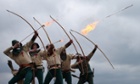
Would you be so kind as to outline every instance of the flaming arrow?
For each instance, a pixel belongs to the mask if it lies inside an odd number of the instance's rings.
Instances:
[[[108,18],[112,16],[125,10],[133,6],[133,4],[132,4],[128,6],[127,6],[124,8],[118,11],[107,16],[104,18]]]
[[[19,17],[27,23],[33,30],[34,31],[36,31],[34,28],[28,21],[18,14],[9,10],[6,11],[10,13],[11,13]],[[38,37],[40,40],[44,48],[45,51],[45,47],[43,42],[39,35],[38,36]]]
[[[55,44],[59,42],[63,42],[63,40],[59,40],[52,43]]]
[[[19,42],[22,42],[34,33],[33,31],[32,33],[31,33],[23,39]],[[36,31],[42,28],[43,27],[38,27],[40,28],[36,29]],[[43,24],[42,26],[44,26]]]
[[[44,27],[46,26],[44,25],[42,26],[40,22],[34,17],[33,18],[43,29],[51,45],[51,43],[52,43],[50,38],[49,37],[48,33],[47,32]]]
[[[72,30],[71,31],[76,33],[82,36],[92,43],[93,45],[97,45],[95,43],[85,36],[76,31]],[[114,70],[114,67],[110,61],[102,50],[98,47],[98,48],[104,56],[108,61]]]
[[[127,6],[124,8],[120,10],[109,15],[108,15],[100,20],[98,20],[92,23],[87,25],[86,28],[82,29],[81,33],[85,35],[88,35],[86,34],[92,30],[94,30],[97,25],[98,24],[106,19],[119,13],[133,6],[133,4],[132,4],[128,6]]]
[[[34,33],[33,31],[32,33],[31,33],[23,39],[19,42],[21,42],[28,38],[28,37]],[[44,24],[42,25],[37,29],[36,30],[36,31],[40,29],[45,26]],[[48,22],[47,26],[50,25],[51,22]]]

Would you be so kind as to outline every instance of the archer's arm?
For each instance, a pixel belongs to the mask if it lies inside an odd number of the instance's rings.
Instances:
[[[72,38],[68,43],[65,44],[65,47],[68,48],[73,42]]]
[[[11,51],[14,47],[13,46],[8,48],[3,52],[3,53],[9,57],[12,58],[13,56]]]
[[[28,50],[34,42],[36,39],[38,35],[38,33],[39,32],[35,31],[33,36],[30,41],[25,44],[26,49]]]
[[[14,71],[13,65],[11,60],[8,60],[8,63],[7,63],[9,67],[11,70],[12,71]]]
[[[73,42],[71,39],[68,43],[66,43],[63,47],[59,48],[59,53],[60,53],[71,45]]]
[[[88,54],[87,58],[89,61],[94,54],[98,47],[99,46],[95,45],[95,48]]]

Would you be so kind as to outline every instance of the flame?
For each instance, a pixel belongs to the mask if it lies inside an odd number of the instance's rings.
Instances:
[[[86,26],[86,28],[85,28],[80,32],[84,35],[87,35],[90,31],[94,30],[97,25],[99,22],[100,21],[96,21]]]
[[[55,21],[52,20],[52,21],[47,22],[43,25],[48,26],[49,26]]]
[[[54,44],[58,43],[59,42],[63,42],[65,40],[62,39],[60,40],[59,40],[53,43]]]
[[[58,41],[60,42],[64,42],[64,40],[62,39],[60,40]]]

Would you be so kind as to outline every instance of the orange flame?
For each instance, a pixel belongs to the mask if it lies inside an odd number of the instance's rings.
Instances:
[[[62,39],[60,40],[59,40],[53,43],[54,44],[58,43],[59,42],[63,42],[65,40]]]
[[[65,40],[62,39],[60,40],[59,41],[59,42],[63,42]]]
[[[86,26],[86,28],[85,28],[80,32],[84,35],[87,35],[90,31],[94,30],[97,25],[99,22],[100,21],[96,21]]]
[[[43,25],[48,26],[49,26],[55,21],[52,20],[52,21],[47,22]]]

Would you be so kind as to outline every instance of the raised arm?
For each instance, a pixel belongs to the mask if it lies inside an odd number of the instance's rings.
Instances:
[[[73,42],[72,38],[68,43],[65,44],[65,47],[68,48]]]
[[[90,60],[92,56],[93,56],[98,47],[96,44],[95,47],[87,56],[87,59]]]
[[[59,48],[58,54],[59,53],[60,53],[70,46],[73,42],[71,39],[70,41],[63,46],[64,47]]]
[[[12,52],[9,52],[13,49],[13,45],[12,47],[10,47],[5,50],[4,51],[3,53],[9,57],[12,58]]]
[[[27,47],[27,51],[29,49],[36,39],[38,35],[38,32],[36,31],[34,31],[34,34],[30,41],[25,44],[25,47]]]
[[[12,50],[19,47],[20,44],[17,40],[13,40],[12,42],[12,46],[6,49],[3,53],[9,57],[13,59],[13,53],[10,51]]]

